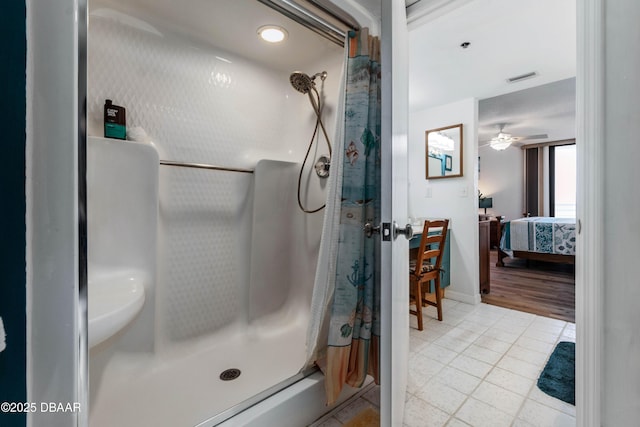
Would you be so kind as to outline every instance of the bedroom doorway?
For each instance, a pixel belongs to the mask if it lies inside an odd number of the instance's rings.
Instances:
[[[482,286],[481,299],[485,303],[575,323],[575,285],[576,151],[576,79],[573,77],[480,100],[478,104],[478,158],[483,166],[478,175],[479,203],[481,208],[490,200],[489,209],[479,209],[480,219],[490,220],[491,229],[489,265],[485,267],[489,274],[483,278],[490,286]],[[480,239],[481,253],[487,250]],[[486,263],[486,257],[480,257],[481,263]]]

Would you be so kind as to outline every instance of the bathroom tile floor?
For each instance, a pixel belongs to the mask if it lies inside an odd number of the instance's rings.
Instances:
[[[405,408],[404,427],[430,427],[451,426],[498,427],[503,426],[522,427],[575,426],[575,407],[545,394],[537,388],[536,381],[558,341],[575,341],[575,324],[486,304],[471,305],[444,299],[444,321],[437,321],[434,308],[429,307],[424,315],[425,331],[417,331],[415,316],[411,316],[409,371]],[[372,385],[313,425],[313,427],[328,427],[341,426],[368,406],[379,408],[379,387]]]

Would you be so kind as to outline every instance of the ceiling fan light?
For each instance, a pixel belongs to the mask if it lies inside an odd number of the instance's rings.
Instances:
[[[491,139],[490,143],[490,147],[498,151],[503,151],[511,145],[514,140],[510,134],[502,132],[502,128],[497,136]]]
[[[493,138],[490,142],[490,147],[498,151],[502,151],[506,149],[511,145],[512,141],[510,138],[501,138],[497,137],[499,138]]]

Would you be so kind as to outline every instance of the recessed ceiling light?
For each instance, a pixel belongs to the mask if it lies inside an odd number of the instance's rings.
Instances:
[[[282,42],[288,36],[288,32],[283,28],[279,26],[273,25],[266,25],[268,26],[263,26],[259,28],[257,32],[261,37],[264,40],[271,43],[275,43]]]

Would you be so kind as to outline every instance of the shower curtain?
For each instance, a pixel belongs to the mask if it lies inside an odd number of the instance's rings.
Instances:
[[[335,403],[345,383],[359,388],[369,373],[378,383],[379,369],[380,300],[379,238],[366,238],[363,229],[365,223],[380,224],[380,140],[381,114],[379,38],[369,36],[367,29],[363,29],[348,39],[348,56],[346,66],[344,117],[340,146],[336,151],[336,158],[332,163],[332,170],[337,176],[330,184],[323,239],[312,303],[312,327],[308,336],[308,349],[310,360],[319,364],[325,372],[325,384],[328,404]]]

